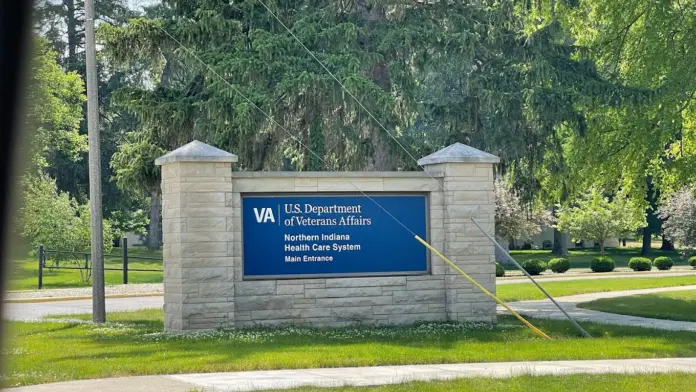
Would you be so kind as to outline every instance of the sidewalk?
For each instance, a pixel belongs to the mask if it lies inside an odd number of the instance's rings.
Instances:
[[[484,363],[388,366],[345,368],[330,368],[196,374],[131,377],[64,382],[8,389],[13,392],[85,392],[104,391],[157,392],[161,391],[174,392],[185,392],[195,389],[206,391],[254,391],[272,389],[283,389],[307,386],[321,387],[358,386],[369,386],[402,383],[413,381],[426,381],[478,377],[493,377],[502,378],[523,375],[618,374],[686,372],[696,374],[696,358],[669,358],[657,359],[595,360]]]
[[[564,310],[578,322],[586,322],[601,323],[671,330],[696,331],[696,322],[677,321],[648,318],[608,313],[586,309],[578,308],[577,304],[605,298],[610,298],[675,291],[696,290],[696,285],[684,286],[633,290],[602,292],[583,294],[554,298]],[[522,315],[538,318],[555,319],[565,320],[566,319],[560,310],[547,299],[540,300],[513,302],[507,304]],[[498,314],[509,314],[509,312],[498,305]]]

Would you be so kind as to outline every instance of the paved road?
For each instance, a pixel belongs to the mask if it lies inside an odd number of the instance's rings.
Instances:
[[[92,299],[48,302],[30,303],[4,303],[3,318],[6,319],[20,321],[31,321],[40,319],[50,315],[79,314],[92,314]],[[106,298],[106,312],[129,311],[163,307],[163,296],[150,296],[146,297],[118,298]]]
[[[672,287],[634,290],[593,293],[554,298],[565,311],[578,321],[601,323],[672,330],[683,330],[696,332],[696,322],[692,322],[665,320],[615,314],[579,308],[577,304],[605,298],[613,298],[643,294],[648,294],[673,291],[696,290],[696,285]],[[540,318],[555,319],[566,319],[561,311],[548,300],[533,300],[508,303],[513,309],[523,315]],[[499,306],[498,314],[509,314],[506,310]]]
[[[52,298],[85,297],[92,297],[92,287],[80,287],[78,288],[44,289],[40,290],[26,290],[5,292],[4,300],[22,300]],[[157,293],[163,293],[163,283],[147,283],[145,284],[109,285],[105,287],[105,293],[107,296],[114,295],[118,296],[137,295],[153,295]]]
[[[477,377],[495,377],[502,378],[523,375],[615,374],[658,373],[681,372],[696,373],[696,358],[670,358],[660,359],[598,360],[576,361],[510,362],[488,363],[420,365],[334,368],[239,372],[132,377],[76,381],[48,384],[9,389],[14,392],[91,392],[95,391],[112,392],[116,391],[145,392],[165,391],[170,392],[185,392],[195,388],[204,391],[250,391],[312,386],[316,387],[363,386],[394,384],[412,381],[427,381]]]

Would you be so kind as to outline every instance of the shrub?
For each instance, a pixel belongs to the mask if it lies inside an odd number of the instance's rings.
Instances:
[[[636,271],[650,271],[652,267],[652,263],[649,258],[639,257],[634,257],[629,260],[628,266],[633,270]]]
[[[696,256],[692,256],[692,257],[688,259],[688,263],[691,267],[696,268]]]
[[[662,257],[658,257],[653,260],[653,265],[659,270],[668,270],[672,268],[674,264],[671,258],[664,256],[660,256]]]
[[[532,259],[524,261],[519,265],[526,271],[531,275],[538,275],[547,269],[547,264],[543,260],[537,259]]]
[[[615,263],[613,259],[609,257],[603,256],[602,256],[591,259],[591,270],[594,272],[612,272],[615,268]]]
[[[563,273],[569,270],[570,266],[569,260],[565,258],[554,258],[549,261],[548,266],[549,269],[556,273]]]
[[[500,264],[496,262],[495,267],[496,265],[496,277],[503,277],[505,274],[505,268]]]

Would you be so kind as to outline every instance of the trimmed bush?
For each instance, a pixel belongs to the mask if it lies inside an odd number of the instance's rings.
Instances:
[[[612,272],[615,268],[615,262],[612,258],[604,256],[599,256],[601,257],[596,257],[591,260],[591,270],[594,272]]]
[[[520,263],[521,267],[531,275],[538,275],[547,269],[547,264],[543,260],[537,259],[529,259]]]
[[[496,262],[496,277],[503,277],[505,274],[505,268],[500,264]]]
[[[650,259],[642,257],[634,257],[629,260],[628,265],[632,270],[637,271],[650,271],[652,268],[652,263]]]
[[[670,270],[673,266],[674,264],[671,258],[664,256],[660,256],[662,257],[658,257],[653,260],[653,265],[659,270]]]
[[[688,263],[691,267],[696,268],[696,256],[692,256],[692,257],[688,259]]]
[[[569,260],[565,258],[554,258],[549,261],[548,266],[549,269],[556,273],[563,273],[569,270],[570,266]]]

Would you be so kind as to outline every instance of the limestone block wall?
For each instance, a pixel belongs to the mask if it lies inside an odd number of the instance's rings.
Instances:
[[[442,173],[430,173],[434,178],[423,172],[353,172],[340,174],[323,172],[234,172],[232,197],[233,216],[229,219],[233,233],[233,253],[235,273],[235,323],[240,327],[257,325],[292,324],[325,325],[334,326],[358,322],[363,323],[410,323],[421,321],[446,320],[444,262],[431,254],[431,274],[424,275],[353,278],[315,278],[309,279],[243,280],[241,199],[243,194],[264,193],[356,193],[356,187],[365,192],[418,192],[428,194],[430,207],[429,236],[434,243],[444,243]],[[404,241],[415,241],[407,231],[393,234],[403,236]]]
[[[471,221],[472,216],[492,235],[494,230],[493,164],[498,158],[461,144],[452,145],[419,161],[426,171],[410,172],[232,172],[232,164],[238,159],[234,155],[199,142],[193,142],[156,160],[162,167],[165,313],[165,330],[172,332],[263,325],[293,324],[297,325],[332,326],[354,323],[388,323],[395,324],[442,320],[495,322],[495,304],[436,256],[430,254],[429,272],[419,275],[296,279],[244,280],[243,271],[242,196],[259,194],[354,194],[358,191],[380,193],[418,193],[428,195],[428,241],[490,291],[495,292],[495,259],[493,246]],[[403,237],[403,241],[416,241],[407,231],[393,233]]]
[[[233,232],[227,229],[227,219],[233,216],[233,210],[226,198],[232,190],[231,168],[229,163],[203,163],[187,162],[164,165],[162,169],[163,248],[164,268],[165,330],[180,330],[211,329],[234,326],[234,266],[230,251],[233,245]]]
[[[494,235],[495,225],[495,203],[493,189],[493,172],[491,164],[469,163],[447,163],[427,166],[426,170],[444,172],[444,206],[443,227],[446,234],[443,248],[445,256],[490,292],[495,293],[496,288],[495,277],[495,247],[486,236],[471,221],[472,216],[490,235]],[[451,268],[445,268],[447,314],[449,319],[459,321],[495,321],[495,302]]]

